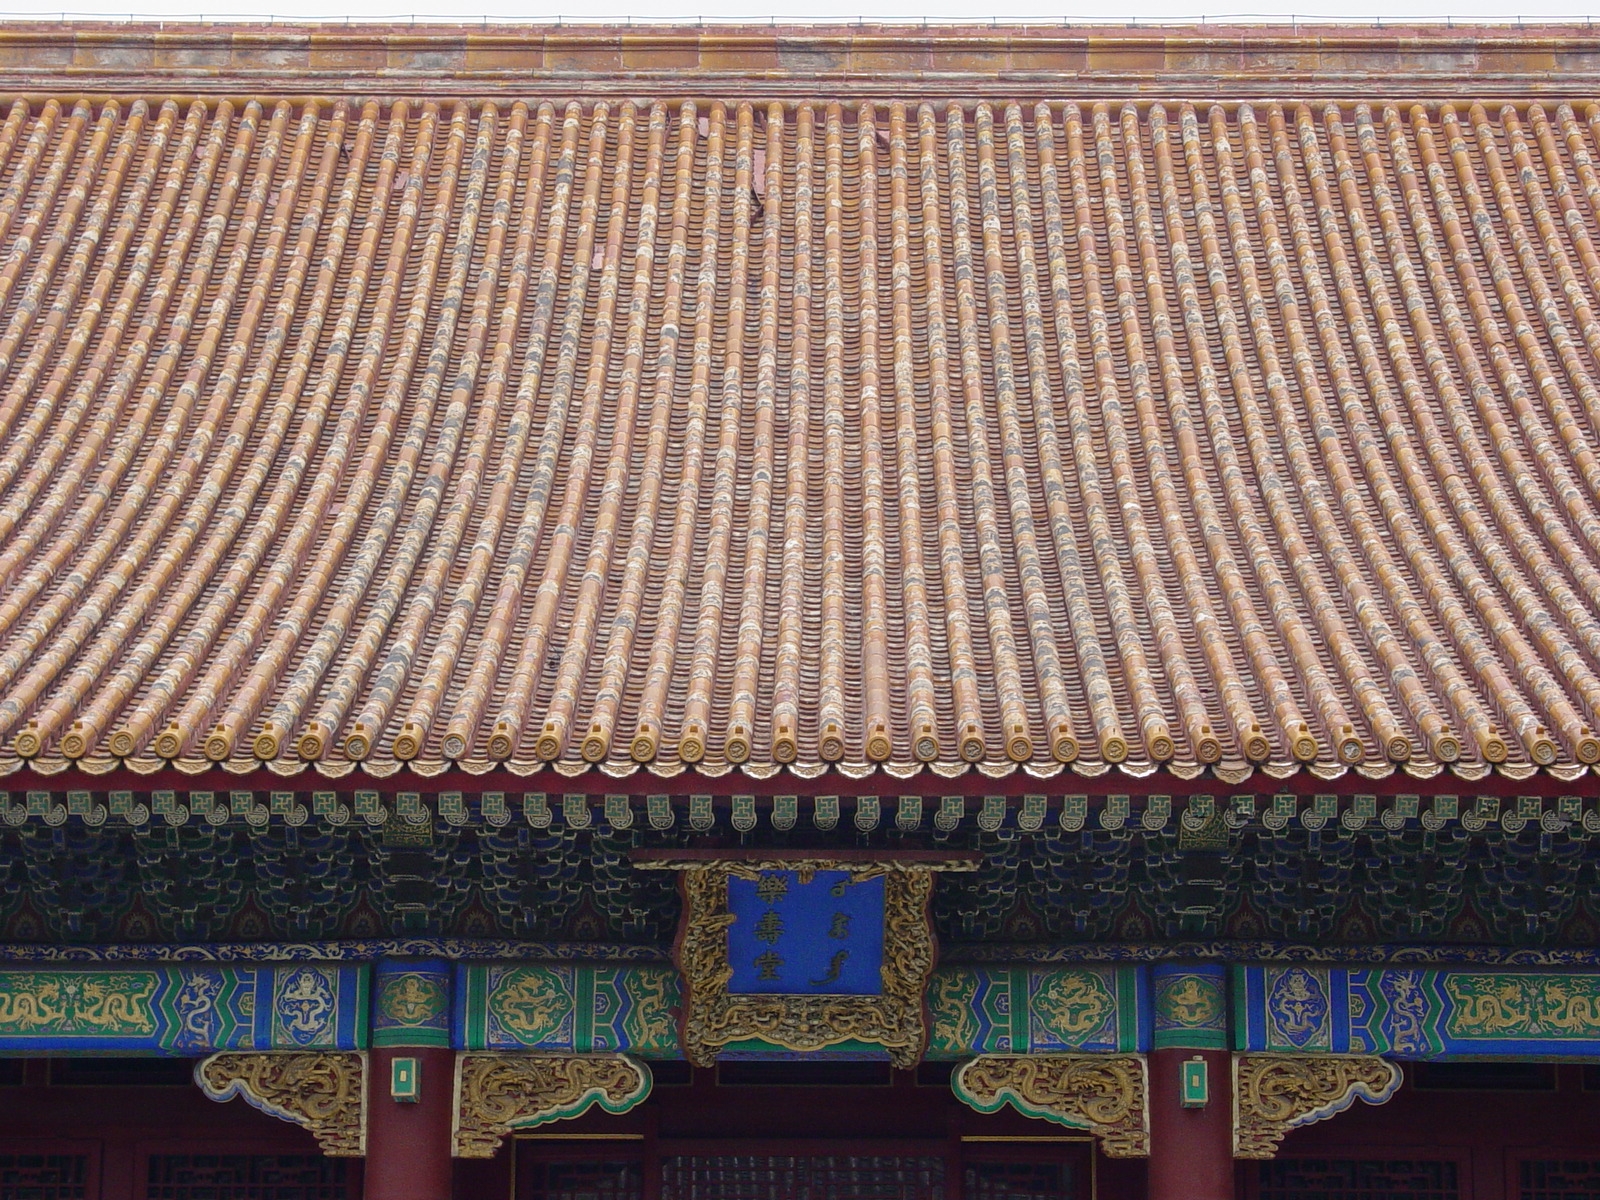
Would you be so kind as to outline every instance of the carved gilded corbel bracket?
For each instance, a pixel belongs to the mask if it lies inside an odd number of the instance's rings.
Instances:
[[[366,1055],[362,1052],[222,1052],[202,1060],[195,1068],[196,1083],[209,1098],[222,1102],[238,1096],[257,1109],[309,1130],[328,1156],[359,1157],[366,1153]]]
[[[959,1099],[979,1112],[992,1113],[1009,1104],[1022,1114],[1092,1133],[1107,1157],[1145,1157],[1150,1153],[1147,1064],[1143,1055],[983,1055],[964,1064],[952,1075],[952,1088]]]
[[[610,1114],[626,1113],[649,1095],[652,1081],[649,1069],[641,1062],[621,1054],[556,1055],[551,1053],[463,1053],[456,1055],[455,1106],[452,1151],[456,1157],[491,1158],[507,1133],[578,1115],[597,1105]]]
[[[1380,1057],[1358,1055],[1317,1055],[1235,1054],[1233,1061],[1234,1085],[1234,1157],[1252,1159],[1273,1159],[1288,1130],[1330,1118],[1350,1107],[1358,1098],[1371,1104],[1384,1104],[1401,1085],[1400,1068]]]

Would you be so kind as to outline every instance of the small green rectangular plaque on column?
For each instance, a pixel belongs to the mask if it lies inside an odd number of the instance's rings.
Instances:
[[[391,1098],[398,1102],[418,1102],[420,1093],[420,1067],[418,1058],[398,1057],[391,1061]]]
[[[1181,1063],[1181,1105],[1186,1108],[1196,1108],[1205,1107],[1209,1102],[1208,1065],[1204,1057],[1196,1056]]]

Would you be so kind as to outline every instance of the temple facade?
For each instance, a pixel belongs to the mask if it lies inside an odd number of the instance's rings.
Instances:
[[[1600,41],[1585,27],[415,27],[0,25],[0,1200],[1595,1200],[1600,1186]]]

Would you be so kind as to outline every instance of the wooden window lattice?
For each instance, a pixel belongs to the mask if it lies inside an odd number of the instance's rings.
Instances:
[[[1278,1159],[1260,1164],[1258,1200],[1460,1200],[1457,1163],[1443,1160]]]
[[[89,1167],[87,1156],[67,1154],[2,1154],[0,1158],[0,1200],[87,1200]]]
[[[549,1161],[534,1164],[531,1174],[531,1189],[520,1192],[524,1200],[639,1200],[642,1194],[641,1173],[637,1163],[622,1161]]]
[[[964,1197],[968,1200],[1077,1200],[1072,1170],[1068,1164],[1013,1162],[969,1163],[964,1168]]]
[[[944,1160],[936,1156],[906,1156],[824,1155],[819,1156],[734,1155],[669,1158],[663,1162],[662,1200],[944,1200]]]
[[[1563,1159],[1525,1160],[1520,1164],[1520,1200],[1600,1200],[1600,1159]]]
[[[345,1161],[314,1155],[152,1155],[149,1162],[145,1200],[348,1200]]]

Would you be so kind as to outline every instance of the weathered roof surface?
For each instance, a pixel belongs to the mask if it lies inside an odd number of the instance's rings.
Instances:
[[[1237,762],[1574,764],[1600,758],[1600,114],[1582,101],[1409,103],[1392,80],[1363,100],[1233,104],[920,99],[908,74],[904,100],[626,101],[70,98],[17,99],[0,129],[0,733],[24,757],[365,762],[540,762],[861,763]]]

